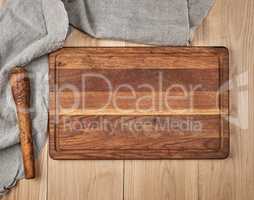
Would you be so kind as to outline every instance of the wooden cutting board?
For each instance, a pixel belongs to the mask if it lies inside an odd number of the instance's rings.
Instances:
[[[50,129],[49,136],[50,146],[50,154],[53,159],[217,159],[226,158],[229,153],[229,94],[227,82],[229,77],[228,50],[222,47],[213,48],[201,47],[172,47],[150,48],[64,48],[49,55],[50,71],[50,104],[49,119]]]

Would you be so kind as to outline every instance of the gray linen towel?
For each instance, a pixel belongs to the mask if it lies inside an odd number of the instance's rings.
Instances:
[[[15,107],[8,82],[8,72],[15,66],[26,66],[31,78],[32,92],[31,96],[34,144],[37,155],[44,143],[46,138],[48,112],[47,114],[48,100],[48,62],[46,54],[62,46],[66,36],[68,28],[68,21],[67,14],[61,1],[59,0],[8,0],[2,9],[0,9],[0,195],[7,191],[11,187],[15,184],[17,180],[23,177],[23,167],[20,150],[19,141],[19,135]]]
[[[187,45],[191,39],[191,38],[196,27],[201,23],[203,18],[207,15],[209,8],[213,5],[213,0],[63,0],[69,17],[70,23],[75,27],[87,33],[93,37],[132,41],[149,44],[170,45]]]

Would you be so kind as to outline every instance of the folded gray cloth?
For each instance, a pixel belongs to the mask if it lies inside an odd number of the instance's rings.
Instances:
[[[32,88],[32,112],[34,144],[37,155],[46,139],[48,112],[47,114],[48,100],[48,71],[47,56],[42,56],[62,46],[67,33],[68,25],[67,15],[61,1],[59,0],[7,0],[7,4],[0,11],[0,126],[0,195],[4,193],[15,184],[17,180],[23,177],[23,168],[19,144],[19,134],[16,116],[16,111],[8,83],[8,74],[14,66],[25,66],[31,75]],[[149,44],[174,45],[187,45],[193,32],[207,14],[214,0],[103,0],[65,0],[64,2],[72,25],[95,37],[100,38],[120,39]]]
[[[191,39],[191,38],[196,27],[200,24],[202,20],[207,14],[209,9],[213,5],[213,0],[133,0],[64,0],[64,3],[67,10],[70,22],[73,26],[97,38],[106,38],[132,41],[149,44],[172,45],[187,45]]]
[[[61,1],[59,0],[8,0],[4,7],[0,9],[0,103],[0,191],[0,195],[4,193],[15,184],[17,180],[23,177],[23,166],[21,156],[19,141],[19,134],[16,116],[15,105],[13,101],[8,82],[8,74],[14,66],[26,66],[31,78],[31,98],[33,127],[34,147],[37,155],[46,139],[48,112],[47,114],[48,100],[48,61],[47,56],[42,56],[62,46],[66,36],[68,28],[68,21],[67,14]]]

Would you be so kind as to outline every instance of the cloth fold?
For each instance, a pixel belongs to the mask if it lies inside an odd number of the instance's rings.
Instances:
[[[68,30],[68,16],[72,26],[77,28],[96,38],[106,38],[110,39],[131,41],[140,43],[162,45],[188,45],[193,33],[202,20],[207,14],[210,7],[212,6],[213,0],[103,0],[63,0],[64,4],[59,0],[6,0],[6,4],[0,10],[0,196],[16,184],[16,181],[23,177],[23,167],[19,142],[19,131],[17,123],[16,112],[8,80],[9,73],[14,66],[25,66],[28,70],[31,81],[31,101],[32,109],[31,111],[34,143],[35,152],[37,156],[45,142],[47,133],[48,111],[48,65],[47,54],[50,52],[62,47]],[[66,9],[68,13],[67,17]]]
[[[23,167],[19,142],[19,132],[16,115],[15,105],[13,101],[12,96],[8,82],[8,76],[11,69],[15,66],[26,66],[31,80],[31,106],[32,104],[31,114],[35,153],[38,154],[46,140],[48,114],[47,110],[48,106],[48,60],[46,54],[61,47],[63,45],[68,29],[68,21],[67,14],[61,1],[57,0],[8,0],[2,9],[0,9],[0,195],[6,192],[11,187],[15,185],[16,181],[24,176],[23,171]]]
[[[63,0],[64,3],[69,16],[70,24],[96,38],[105,38],[117,40],[123,40],[132,41],[140,43],[160,45],[188,45],[197,26],[201,23],[203,18],[207,15],[209,10],[212,5],[214,0],[131,0]]]

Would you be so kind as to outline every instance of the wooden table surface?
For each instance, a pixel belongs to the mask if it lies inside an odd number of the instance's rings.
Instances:
[[[173,199],[182,200],[252,200],[254,195],[254,116],[253,112],[254,108],[254,23],[254,0],[216,0],[215,6],[211,11],[209,16],[195,34],[193,45],[226,46],[230,49],[230,76],[232,80],[231,101],[232,122],[231,127],[231,155],[227,160],[157,161],[55,161],[49,158],[47,144],[37,164],[37,179],[30,181],[22,180],[3,200],[10,200],[97,200],[118,200],[122,199],[135,200]],[[66,46],[129,46],[134,44],[122,42],[99,40],[93,39],[77,31],[73,31],[66,42]]]

